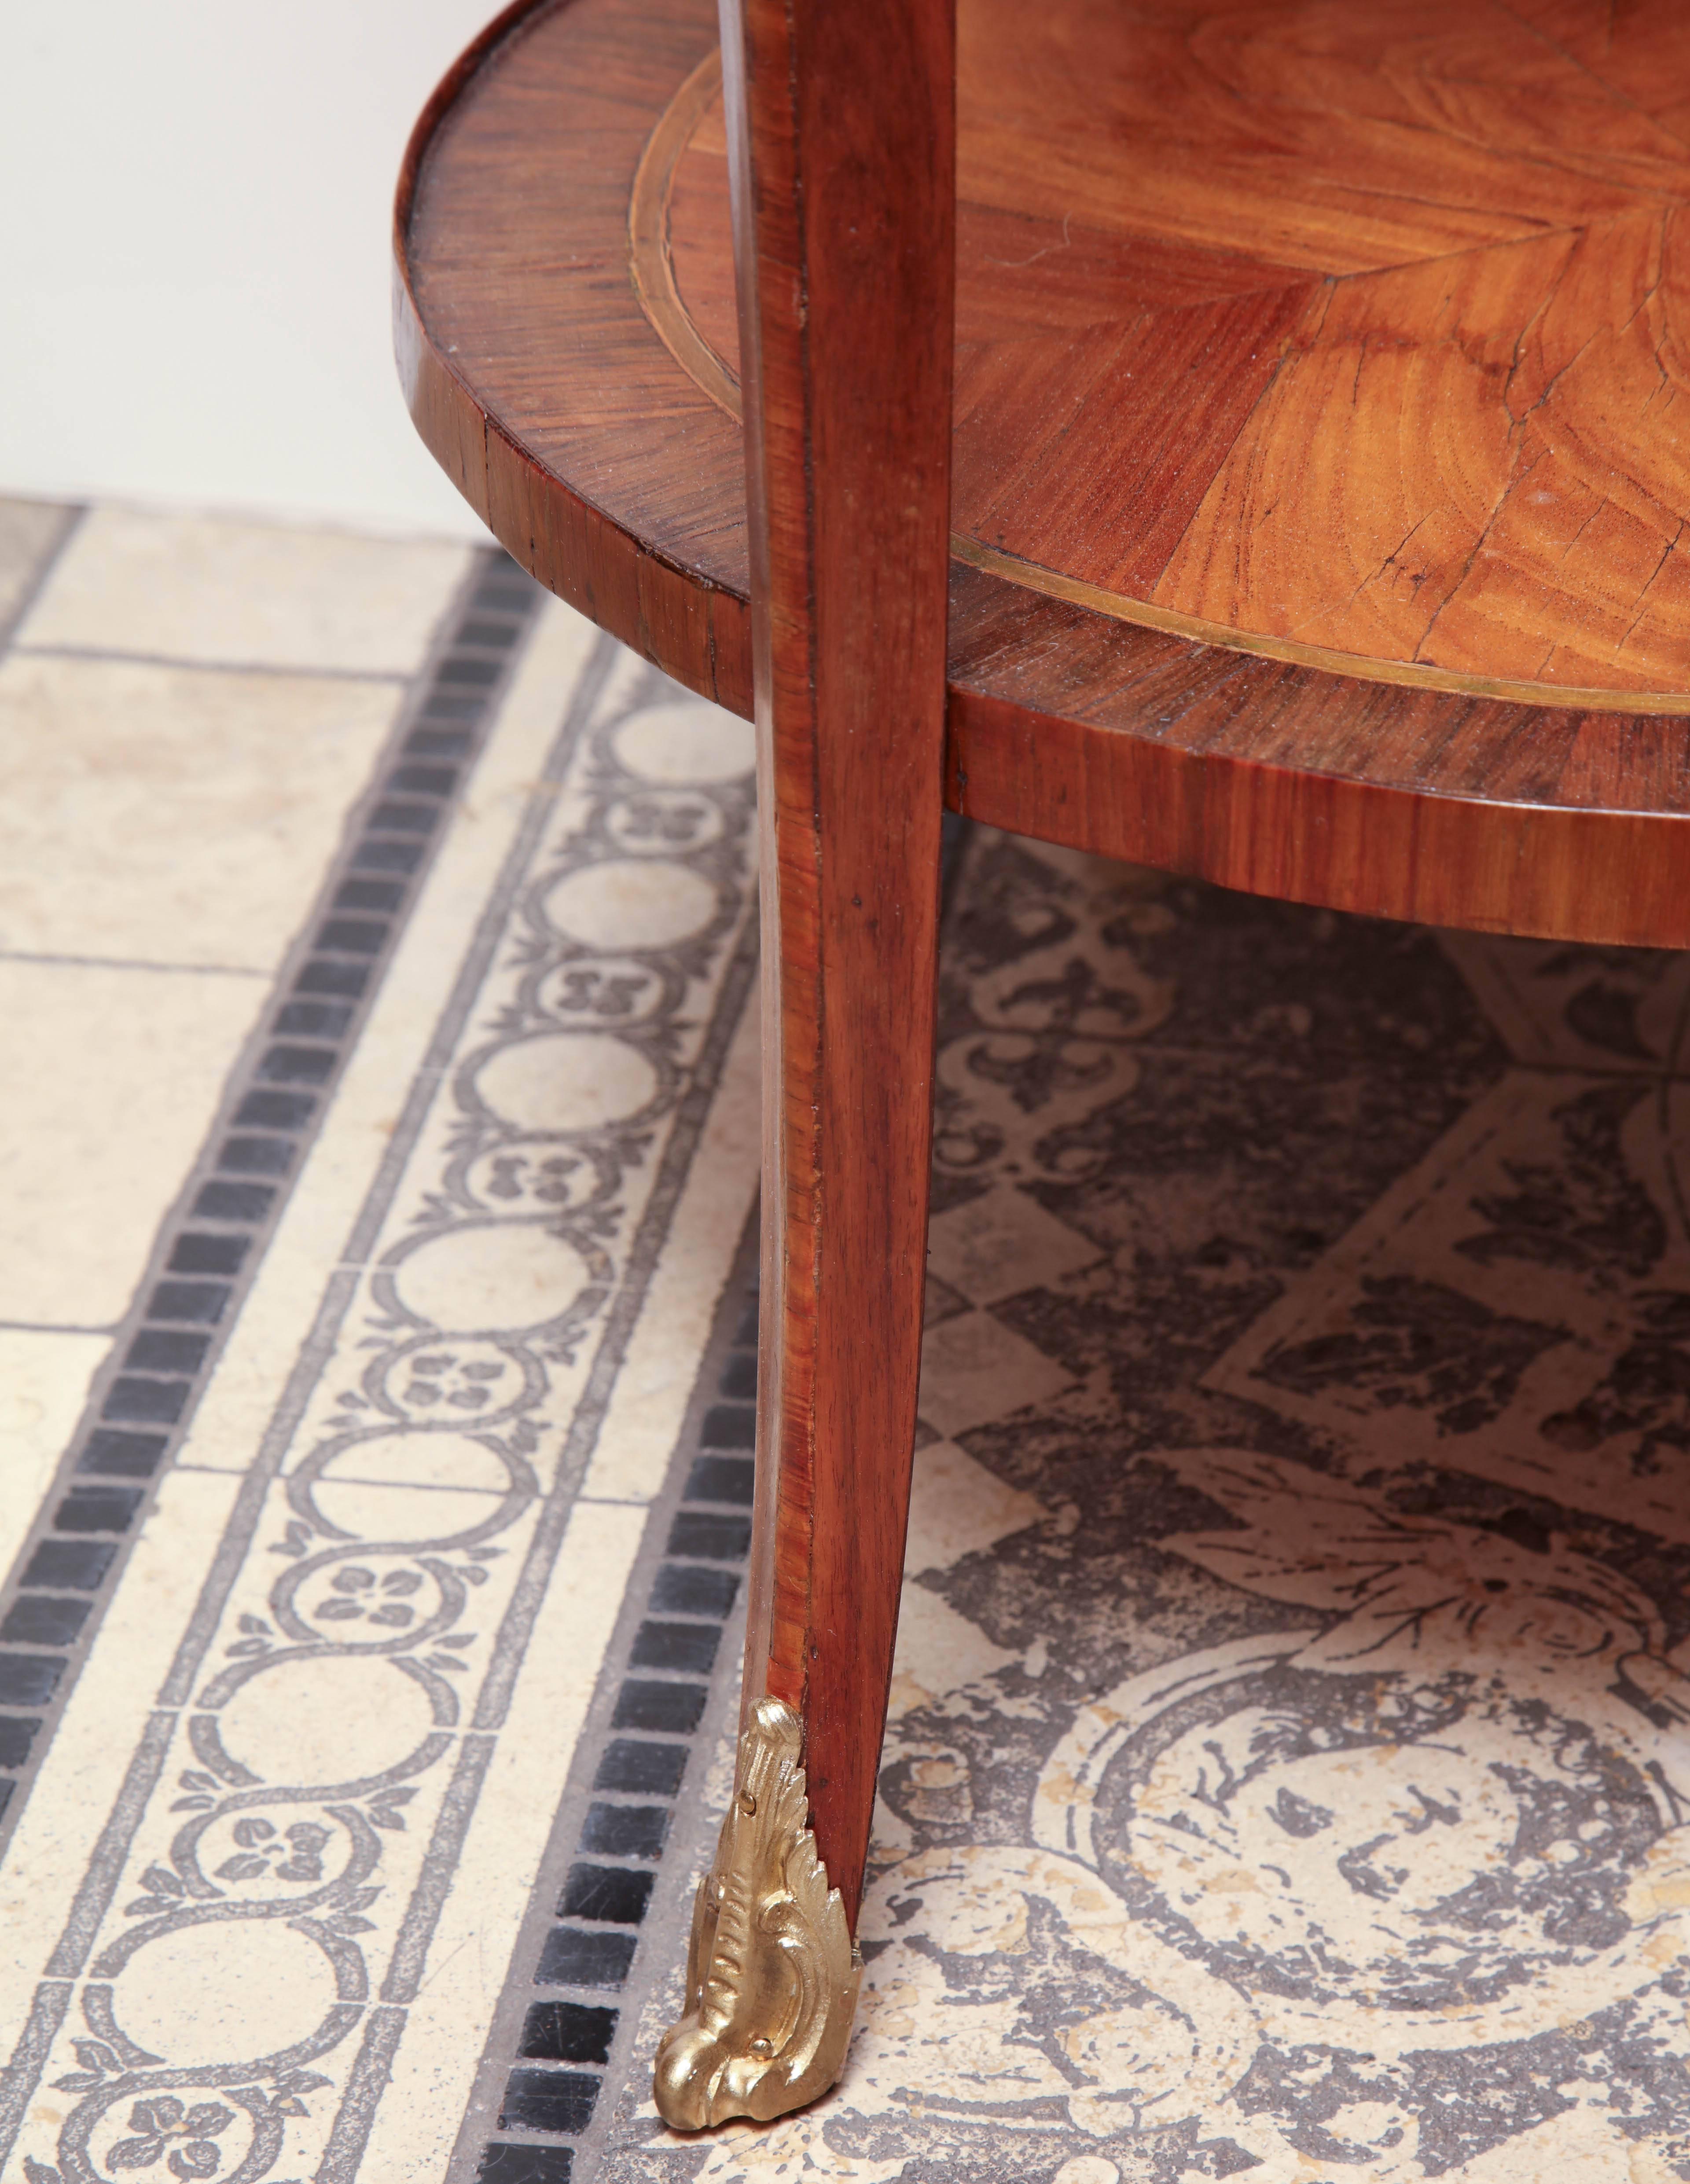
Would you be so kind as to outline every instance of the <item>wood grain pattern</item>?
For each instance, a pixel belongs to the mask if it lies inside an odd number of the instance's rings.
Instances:
[[[766,1690],[800,1713],[817,1847],[854,1924],[866,1858],[901,1585],[925,1273],[945,677],[954,215],[954,22],[951,0],[731,0],[724,11],[745,398],[765,978],[764,1223],[757,1488],[745,1684],[748,1708]]]
[[[1003,556],[993,534],[1072,502],[1076,528],[1104,504],[1142,511],[1108,535],[1138,582],[1179,526],[1185,582],[1223,586],[1203,499],[1229,458],[1227,396],[1205,409],[1185,393],[1194,370],[1244,367],[1196,343],[1122,437],[1107,476],[1065,471],[1063,449],[1107,421],[1097,389],[1151,369],[1163,326],[1207,327],[1223,353],[1259,326],[1298,326],[1287,298],[1341,296],[1360,370],[1446,430],[1427,392],[1446,373],[1492,387],[1503,339],[1464,290],[1451,289],[1454,338],[1403,380],[1397,283],[1461,276],[1469,243],[1566,270],[1511,370],[1560,435],[1556,391],[1586,368],[1557,313],[1592,311],[1666,401],[1681,383],[1676,333],[1646,365],[1641,333],[1592,283],[1637,281],[1638,259],[1578,250],[1555,226],[1577,191],[1601,190],[1624,238],[1651,229],[1660,178],[1690,155],[1671,103],[1690,75],[1690,32],[1650,0],[1609,16],[1598,0],[1539,0],[1460,20],[1505,31],[1512,89],[1436,51],[1436,10],[1369,76],[1354,64],[1354,26],[1405,21],[1402,9],[1354,10],[1329,55],[1284,34],[1308,8],[1233,10],[1202,40],[1172,3],[1119,14],[1154,66],[1144,100],[1191,119],[1191,55],[1213,70],[1206,104],[1229,129],[1244,64],[1281,90],[1254,171],[1274,204],[1271,262],[1215,244],[1219,181],[1172,240],[1128,227],[1062,220],[968,198],[970,117],[963,112],[958,312],[981,336],[957,354],[957,496],[997,494],[1008,515],[953,578],[951,795],[973,808],[1072,841],[1338,907],[1625,943],[1690,945],[1690,742],[1683,660],[1660,707],[1611,691],[1604,705],[1499,702],[1452,670],[1418,689],[1322,672],[1296,639],[1250,638],[1141,600],[1147,627],[1112,618],[1108,593]],[[419,125],[396,232],[399,318],[415,415],[429,444],[525,566],[689,684],[751,710],[741,433],[653,331],[627,269],[631,198],[650,135],[717,40],[711,0],[541,0],[484,45]],[[1664,434],[1646,493],[1602,436],[1613,421],[1586,405],[1577,432],[1531,460],[1546,476],[1595,477],[1585,499],[1517,500],[1499,522],[1531,538],[1459,577],[1462,477],[1422,528],[1425,577],[1462,644],[1498,644],[1516,624],[1509,585],[1533,553],[1576,592],[1590,622],[1558,629],[1562,673],[1643,582],[1649,542],[1683,505]],[[718,354],[735,347],[724,229],[706,264],[685,242],[725,217],[725,134],[706,106],[685,139],[667,217],[689,310]],[[1353,611],[1388,629],[1422,566],[1391,555],[1417,513],[1393,488],[1354,515],[1369,583]],[[1311,460],[1282,422],[1264,437],[1246,489],[1279,562],[1297,545],[1260,484]],[[1047,97],[1036,72],[1077,69],[1064,0],[1036,15],[1053,42],[1046,61],[1011,42],[1031,112]],[[1376,283],[1311,275],[1339,213],[1372,252]],[[1261,848],[1301,814],[1370,845],[1264,859]],[[1674,644],[1676,548],[1654,586],[1655,642]],[[1390,159],[1352,221],[1356,145],[1383,142]],[[1319,354],[1296,350],[1300,415],[1327,401]],[[963,91],[984,16],[963,0]],[[1239,583],[1268,586],[1267,560],[1246,540]],[[1519,864],[1542,868],[1540,885],[1499,889],[1494,876]],[[1027,428],[974,429],[971,405],[993,405]],[[1146,480],[1162,437],[1173,448],[1155,493]],[[1424,838],[1409,805],[1442,800]],[[1237,130],[1215,143],[1236,171]],[[1271,416],[1278,381],[1249,415]],[[1040,360],[1060,336],[1061,370]]]
[[[1316,682],[1288,665],[1128,627],[1057,599],[1034,600],[984,571],[956,570],[952,582],[946,794],[950,805],[985,822],[1263,894],[1413,922],[1648,945],[1690,946],[1690,742],[1680,717],[1565,711],[1324,677]]]
[[[691,0],[648,0],[620,12],[518,1],[467,54],[420,120],[402,173],[396,211],[394,317],[402,381],[418,428],[471,504],[515,556],[559,594],[689,684],[745,714],[751,710],[741,438],[656,342],[627,276],[626,234],[630,189],[655,114],[717,42],[714,11]],[[625,394],[603,405],[587,391],[601,373]],[[512,217],[512,145],[520,149],[520,217]]]
[[[1251,7],[1123,9],[1108,0],[1067,0],[1053,13],[973,0],[963,12],[956,522],[960,549],[1036,589],[1050,578],[1103,610],[1284,650],[1327,668],[1443,688],[1504,685],[1501,694],[1690,709],[1690,557],[1677,551],[1687,492],[1680,228],[1690,183],[1685,146],[1514,16],[1452,0],[1352,10],[1263,0]],[[700,100],[690,137],[673,162],[663,235],[682,310],[731,376],[732,343],[722,304],[726,218],[718,128]],[[1609,44],[1626,48],[1671,1],[1627,10]]]

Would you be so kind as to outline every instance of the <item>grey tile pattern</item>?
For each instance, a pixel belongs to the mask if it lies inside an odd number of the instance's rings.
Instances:
[[[1525,2184],[1690,2178],[1690,1505],[1683,1488],[1690,1256],[1680,1179],[1687,1123],[1682,960],[1437,935],[1260,902],[989,835],[974,841],[945,933],[935,1173],[935,1331],[973,1330],[937,1356],[923,1412],[952,1436],[918,1457],[940,1502],[912,1563],[862,1933],[869,1970],[843,2084],[802,2117],[683,2140],[661,2129],[645,2093],[651,2044],[678,2000],[684,1892],[655,1898],[621,2010],[641,2033],[574,2166],[575,2184],[761,2184],[765,2179],[1150,2184],[1237,2176],[1270,2184]],[[982,1543],[960,1528],[983,1483],[1023,1498]],[[701,1809],[665,1864],[699,1870],[713,1818]],[[1024,1347],[988,1399],[993,1327]]]
[[[0,1855],[26,1800],[150,1498],[191,1424],[194,1405],[236,1321],[342,1062],[358,1032],[430,857],[432,841],[474,759],[504,680],[544,595],[505,555],[482,553],[349,825],[346,842],[230,1085],[210,1136],[159,1234],[143,1280],[36,1523],[0,1592]],[[473,699],[462,696],[452,672],[468,665],[493,670]]]
[[[383,2089],[438,2027],[431,2014],[462,1942],[438,1943],[505,1886],[514,1797],[531,1778],[536,1736],[599,1658],[594,1625],[615,1619],[616,1544],[638,1531],[641,1506],[582,1490],[602,1436],[637,1468],[639,1434],[617,1412],[625,1379],[650,1371],[644,1306],[664,1280],[658,1260],[684,1223],[744,1219],[744,1182],[693,1187],[755,972],[745,850],[752,800],[745,732],[602,643],[584,655],[563,726],[518,803],[507,850],[399,1112],[277,1404],[251,1447],[194,1476],[229,1493],[226,1528],[42,1976],[0,2097],[0,2125],[31,2184],[176,2162],[175,2174],[380,2173]],[[704,1619],[678,1603],[647,1635],[621,1776],[650,1786],[599,1786],[589,1816],[605,1871],[643,1870],[664,1830],[642,1730],[667,1723],[697,1682]],[[440,787],[415,780],[376,797],[371,822],[384,839],[415,833],[390,822]],[[362,964],[363,947],[323,950],[313,961]],[[267,1114],[239,1120],[254,1139],[282,1128]],[[220,1268],[194,1264],[172,1278],[215,1281]]]
[[[718,1499],[698,1465],[714,1441],[743,1437],[738,1404],[722,1396],[755,1390],[756,1235],[753,1223],[722,1297],[664,1492],[656,1502],[574,1764],[449,2170],[453,2182],[527,2175],[549,2184],[595,2159],[603,2134],[602,2092],[642,2066],[642,2025],[622,1997],[666,1975],[679,1909],[689,1900],[700,1815],[712,1809],[725,1711],[737,1704],[745,1609],[742,1579],[750,1529],[739,1502]]]

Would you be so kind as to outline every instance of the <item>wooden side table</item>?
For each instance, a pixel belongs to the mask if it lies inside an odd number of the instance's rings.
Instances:
[[[1670,0],[724,0],[721,31],[710,0],[519,0],[464,58],[422,116],[400,182],[396,232],[398,343],[421,435],[507,549],[544,582],[683,682],[758,720],[768,1033],[759,1499],[739,1790],[695,1920],[689,2011],[659,2055],[659,2106],[681,2127],[782,2113],[825,2090],[842,2064],[856,1988],[852,1948],[895,1626],[914,1418],[925,1234],[940,805],[1010,828],[1263,893],[1396,918],[1624,944],[1690,944],[1690,14]]]

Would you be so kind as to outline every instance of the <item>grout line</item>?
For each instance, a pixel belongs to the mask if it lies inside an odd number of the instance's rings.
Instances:
[[[376,1478],[337,1470],[334,1475],[336,1485],[356,1485],[382,1492],[402,1494],[441,1494],[482,1501],[497,1508],[509,1497],[494,1489],[438,1484],[435,1482]],[[244,1477],[245,1466],[226,1466],[183,1462],[172,1466],[173,1469],[226,1478]],[[473,1418],[461,1422],[467,1431],[476,1430]],[[291,1477],[295,1474],[285,1469],[279,1476]]]
[[[120,1320],[97,1325],[66,1323],[40,1323],[20,1320],[0,1319],[0,1332],[18,1332],[85,1336],[111,1336],[116,1334],[123,1323]]]
[[[404,686],[413,679],[410,671],[399,669],[373,670],[255,661],[230,661],[87,645],[18,643],[12,647],[14,656],[152,666],[188,671],[286,679],[300,679]]]
[[[165,963],[142,959],[127,959],[0,948],[0,961],[14,961],[57,967],[101,968],[164,973],[169,975],[213,975],[266,981],[275,978],[275,969],[199,962]]]

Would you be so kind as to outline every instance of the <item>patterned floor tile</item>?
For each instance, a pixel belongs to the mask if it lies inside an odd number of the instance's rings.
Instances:
[[[1264,1313],[1207,1377],[1208,1384],[1360,1444],[1377,1460],[1450,1466],[1533,1495],[1573,1496],[1584,1508],[1680,1543],[1690,1539],[1690,1487],[1682,1463],[1689,1419],[1682,1350],[1690,1272],[1681,1176],[1690,1103],[1681,1085],[1632,1074],[1597,1077],[1559,1071],[1510,1074],[1328,1255]]]
[[[1110,872],[1035,844],[977,836],[953,894],[942,978],[935,1189],[941,1309],[929,1341],[962,1329],[945,1391],[978,1416],[925,1449],[862,1934],[868,1969],[843,2082],[803,2116],[687,2139],[662,2131],[637,2070],[678,2001],[678,1899],[620,2097],[577,2142],[595,2184],[756,2184],[794,2178],[912,2184],[1184,2184],[1235,2176],[1271,2184],[1519,2184],[1690,2177],[1690,1617],[1682,1498],[1685,1254],[1674,959],[1471,944]],[[988,1322],[1020,1335],[1016,1371],[982,1338]]]
[[[31,2184],[181,2159],[207,2174],[431,2176],[462,2109],[490,2010],[646,1522],[655,1446],[672,1450],[697,1368],[653,1320],[681,1273],[699,1289],[683,1315],[703,1337],[750,1208],[756,1148],[741,1119],[756,1084],[746,737],[555,608],[535,642],[408,928],[235,1332],[151,1513],[0,1872],[19,2044],[3,2120]],[[97,1845],[55,1825],[69,1797],[107,1816]]]
[[[1682,1075],[1690,1063],[1686,1050],[1687,1006],[1690,1004],[1690,954],[1633,949],[1585,949],[1488,935],[1445,933],[1440,942],[1519,1061],[1536,1066],[1646,1076]]]
[[[103,1265],[36,1279],[64,1325],[0,1327],[14,1574],[0,1607],[0,1780],[16,1785],[0,1867],[0,2159],[29,2184],[173,2175],[326,2184],[937,2184],[943,2171],[1000,2184],[1657,2184],[1690,2177],[1690,1661],[1684,959],[1433,934],[1256,901],[984,833],[967,838],[950,891],[940,997],[929,1311],[905,1593],[864,1920],[865,1999],[837,2092],[776,2127],[672,2137],[649,2105],[650,2052],[675,2007],[692,1893],[729,1791],[753,1461],[756,1078],[749,732],[606,644],[491,556],[104,513],[80,526],[0,509],[0,578],[38,600],[0,681],[59,726],[20,781],[33,845],[0,883],[42,944],[0,960],[0,1017],[74,1006],[73,978],[188,977],[20,961],[24,953],[233,963],[262,1024],[220,1097],[248,1117],[206,1138],[212,1067],[146,1184],[201,1210],[150,1245],[98,1146],[70,1230],[107,1243]],[[121,1138],[120,1073],[68,1046],[42,1066],[23,1142]],[[264,868],[280,690],[318,771],[280,865]],[[75,804],[109,850],[79,867],[53,830]],[[121,721],[153,775],[102,783]],[[433,679],[404,688],[465,571]]]

